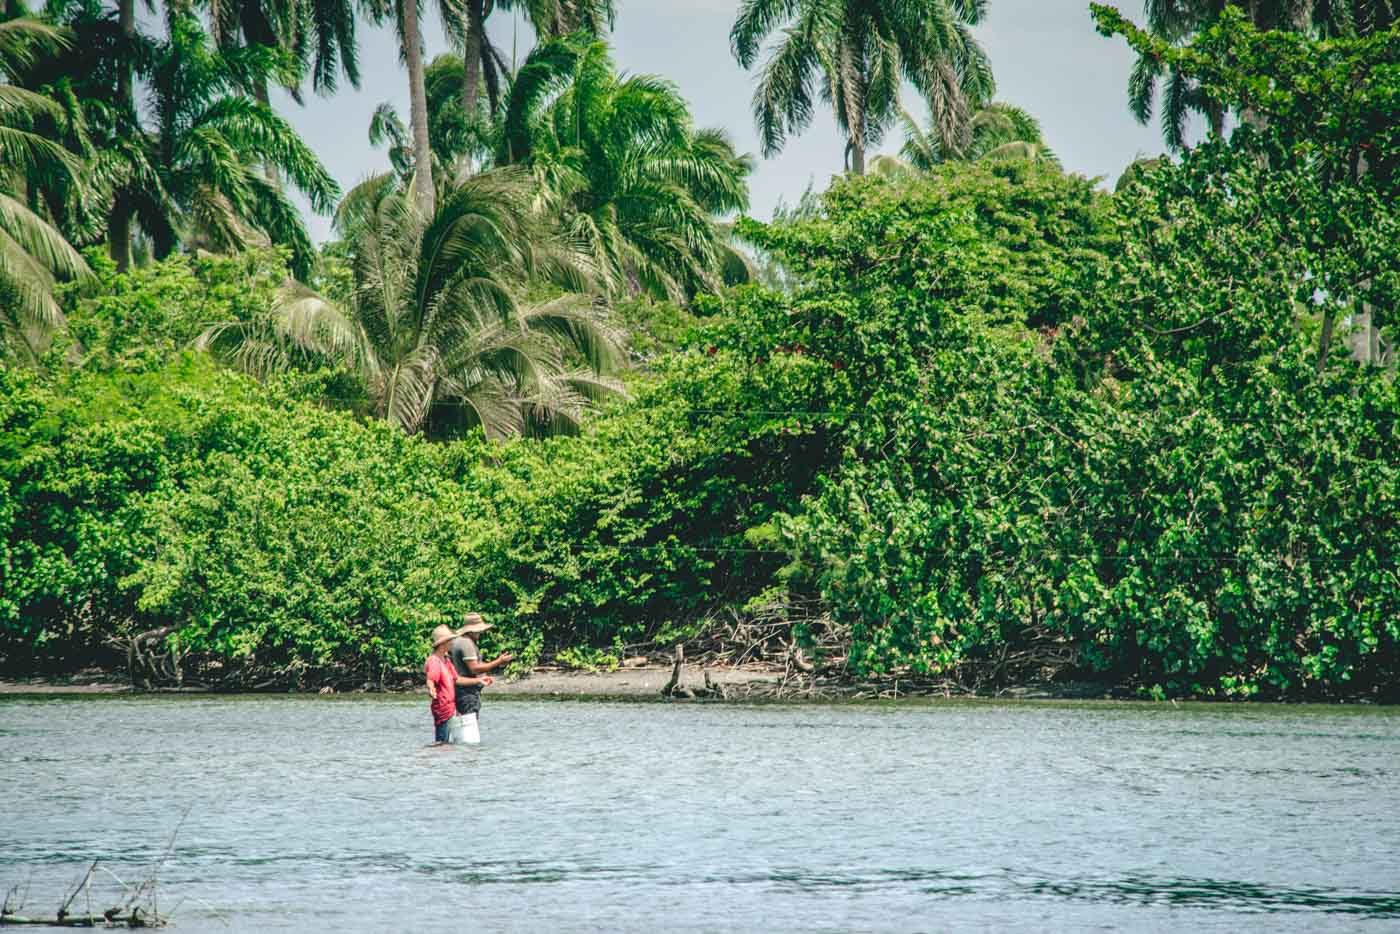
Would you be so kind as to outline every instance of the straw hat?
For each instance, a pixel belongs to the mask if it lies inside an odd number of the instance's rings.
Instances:
[[[432,632],[431,637],[433,646],[435,649],[444,642],[451,640],[461,634],[461,631],[454,631],[446,624],[436,626]]]
[[[491,628],[492,624],[485,622],[480,614],[474,612],[466,614],[464,618],[465,626],[457,632],[461,634],[479,634]]]

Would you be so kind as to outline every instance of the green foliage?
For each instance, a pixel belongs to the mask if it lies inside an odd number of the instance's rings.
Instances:
[[[856,174],[863,174],[865,149],[876,144],[898,113],[900,84],[908,82],[926,99],[933,117],[934,131],[945,148],[959,148],[968,131],[968,115],[974,105],[990,99],[995,88],[989,62],[969,30],[985,14],[986,4],[944,0],[914,4],[877,0],[743,0],[730,34],[735,58],[746,69],[754,66],[766,37],[776,32],[780,34],[760,72],[752,104],[765,156],[780,151],[788,135],[806,130],[814,111],[814,96],[831,106],[844,138],[847,162]]]
[[[482,440],[434,445],[377,422],[365,424],[301,399],[320,395],[315,381],[263,385],[214,369],[203,357],[184,356],[159,369],[107,373],[80,371],[44,381],[5,371],[0,474],[6,484],[3,655],[14,665],[29,667],[101,658],[139,633],[171,626],[168,643],[207,662],[199,676],[235,684],[333,665],[372,678],[385,668],[413,668],[431,627],[475,608],[497,621],[500,645],[538,656],[542,650],[643,640],[666,620],[696,616],[751,563],[745,555],[717,558],[705,548],[734,541],[752,518],[736,510],[735,490],[751,501],[781,493],[786,471],[776,462],[758,471],[740,433],[725,430],[706,440],[690,433],[688,407],[705,399],[728,367],[705,354],[676,360],[667,378],[643,389],[645,399],[595,423],[578,437],[496,446]]]
[[[622,662],[619,655],[603,650],[583,646],[563,650],[556,654],[555,661],[568,668],[588,671],[609,670],[616,670]]]
[[[377,665],[410,662],[424,619],[443,620],[457,577],[419,562],[403,568],[404,556],[438,552],[446,561],[469,536],[467,510],[444,500],[436,450],[410,444],[389,427],[366,426],[213,368],[206,359],[187,357],[166,367],[137,374],[77,374],[48,387],[6,377],[5,426],[17,449],[7,450],[3,471],[16,512],[7,564],[5,642],[46,657],[89,658],[105,644],[166,623],[177,626],[171,640],[181,648],[236,659],[256,653],[267,662],[327,663],[355,647],[357,660]]]
[[[698,319],[687,310],[668,301],[655,300],[645,295],[613,302],[610,307],[610,322],[617,332],[625,337],[627,354],[636,362],[644,362],[681,347],[690,329],[697,323]]]
[[[784,273],[782,292],[750,285],[695,300],[693,311],[641,300],[613,309],[646,367],[568,437],[434,443],[326,406],[327,396],[382,395],[368,375],[331,377],[298,358],[260,384],[182,349],[207,321],[257,323],[283,275],[275,254],[173,260],[121,277],[99,263],[100,287],[65,294],[71,335],[32,370],[0,369],[0,658],[23,669],[103,659],[152,638],[201,680],[239,686],[331,670],[367,680],[418,667],[430,627],[476,609],[492,619],[497,647],[587,668],[614,664],[626,645],[694,638],[721,609],[787,622],[815,662],[856,675],[941,676],[979,684],[1053,675],[1109,679],[1148,697],[1395,697],[1400,674],[1400,535],[1394,520],[1400,495],[1400,390],[1391,361],[1400,280],[1397,101],[1400,47],[1393,35],[1311,42],[1298,35],[1258,33],[1229,11],[1181,48],[1098,8],[1099,23],[1216,100],[1259,119],[1174,161],[1139,163],[1111,196],[1046,164],[1018,158],[942,164],[918,174],[841,180],[815,204],[773,226],[741,221],[737,233]],[[460,273],[541,258],[486,251],[445,213],[394,253],[365,242],[324,252],[321,287],[359,302],[416,274],[427,296],[394,320],[425,321],[473,283],[511,312],[543,285]],[[666,103],[666,88],[618,81],[598,46],[555,46],[562,57],[518,78],[516,124],[536,169],[595,166],[538,119],[564,119],[559,101],[619,108],[618,96]],[[400,194],[369,188],[344,209],[351,226],[407,219],[412,208]],[[283,318],[286,335],[315,336],[326,318]],[[445,265],[415,260],[425,240],[444,246]]]
[[[1268,125],[1201,148],[1180,165],[1158,165],[1126,184],[1109,211],[1069,213],[1092,222],[1046,224],[1043,209],[1000,210],[1013,190],[971,186],[970,204],[912,189],[883,200],[871,190],[837,186],[821,219],[780,228],[762,244],[806,280],[791,302],[754,310],[789,329],[778,344],[842,368],[809,407],[848,412],[838,466],[782,525],[803,573],[790,582],[815,591],[850,633],[848,664],[856,670],[995,675],[1011,659],[1041,660],[1180,693],[1285,695],[1363,693],[1391,696],[1398,662],[1397,580],[1385,572],[1399,543],[1389,520],[1397,487],[1395,381],[1312,344],[1342,317],[1394,307],[1396,218],[1391,185],[1394,124],[1379,117],[1394,91],[1393,43],[1381,38],[1311,45],[1293,37],[1251,34],[1227,16],[1199,50],[1180,54],[1152,45],[1222,98],[1248,101]],[[1029,219],[1046,237],[1015,238]],[[1370,171],[1357,172],[1356,152],[1366,152]],[[1379,80],[1346,84],[1360,69]]]
[[[252,251],[231,255],[177,255],[119,275],[110,260],[95,252],[90,256],[97,276],[93,284],[69,289],[65,299],[69,308],[67,336],[77,344],[83,367],[135,370],[158,367],[189,346],[210,323],[229,319],[250,320],[271,306],[288,274],[284,258],[276,251]]]
[[[1045,143],[1039,121],[1026,110],[1009,104],[992,102],[980,106],[971,114],[966,132],[960,139],[942,140],[934,126],[924,131],[906,111],[899,113],[907,136],[901,151],[902,160],[893,160],[889,157],[876,157],[884,164],[891,163],[897,167],[908,166],[922,171],[945,161],[1013,158],[1037,160],[1058,164],[1057,158]]]
[[[342,206],[342,221],[351,237],[347,246],[354,282],[344,307],[295,283],[251,319],[237,317],[213,324],[199,336],[197,343],[257,377],[286,372],[298,363],[323,363],[362,380],[372,398],[375,413],[410,433],[427,428],[430,417],[459,429],[480,427],[491,438],[572,429],[587,404],[620,390],[611,377],[619,355],[614,336],[603,324],[597,304],[588,295],[568,294],[527,305],[520,298],[531,282],[586,288],[588,263],[574,244],[548,230],[530,202],[533,193],[523,170],[504,169],[476,174],[443,191],[436,212],[428,214],[385,176],[368,180]]]
[[[70,186],[80,173],[77,157],[42,131],[63,118],[63,108],[53,98],[14,86],[15,78],[31,67],[35,59],[68,46],[68,37],[52,26],[27,18],[9,18],[0,24],[0,196],[0,361],[16,359],[29,364],[48,349],[49,339],[64,321],[54,293],[60,282],[91,278],[87,265],[31,197],[31,190],[50,179]]]
[[[130,265],[134,220],[159,259],[183,248],[231,251],[269,245],[286,247],[292,267],[305,276],[315,255],[299,212],[283,187],[296,188],[316,211],[329,211],[339,193],[335,182],[286,121],[264,102],[269,81],[296,87],[304,70],[295,52],[306,52],[304,29],[295,51],[264,34],[243,46],[232,40],[235,24],[222,22],[221,44],[188,9],[170,9],[163,38],[156,39],[139,30],[126,36],[99,1],[66,0],[50,4],[47,13],[72,38],[14,68],[0,67],[12,81],[53,99],[45,130],[73,152],[81,171],[36,173],[27,178],[30,197],[71,242],[87,247],[106,240],[119,267]],[[322,37],[323,66],[333,72],[336,53],[353,55],[353,31]],[[254,3],[224,11],[258,33],[261,19]]]
[[[720,284],[725,250],[711,218],[747,207],[747,178],[753,168],[750,158],[738,154],[724,131],[695,128],[688,105],[671,83],[653,75],[619,75],[607,44],[585,34],[547,41],[532,51],[516,76],[505,101],[496,164],[529,166],[542,190],[554,202],[568,235],[584,243],[617,292],[644,291],[679,303]]]

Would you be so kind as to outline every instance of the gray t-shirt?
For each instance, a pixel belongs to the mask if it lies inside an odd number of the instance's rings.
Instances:
[[[450,645],[449,654],[457,674],[463,677],[475,677],[467,664],[468,660],[479,660],[479,653],[475,641],[467,636],[460,636],[453,639]],[[456,685],[455,700],[458,713],[473,713],[478,711],[480,706],[480,685],[467,686]]]

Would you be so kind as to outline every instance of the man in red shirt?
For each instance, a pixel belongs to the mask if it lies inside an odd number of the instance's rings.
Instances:
[[[449,743],[456,729],[456,717],[455,692],[457,686],[489,686],[495,680],[489,676],[473,677],[463,677],[458,675],[451,660],[447,656],[451,643],[459,634],[446,625],[439,625],[432,632],[433,651],[425,661],[425,673],[435,734],[435,744]]]

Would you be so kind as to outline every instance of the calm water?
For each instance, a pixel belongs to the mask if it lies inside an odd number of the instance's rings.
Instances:
[[[425,749],[430,728],[423,698],[0,698],[0,885],[29,882],[31,912],[53,913],[59,892],[99,857],[122,878],[138,879],[191,805],[159,887],[178,931],[279,930],[704,931],[745,930],[1398,930],[1400,922],[1400,714],[1374,710],[1264,707],[986,704],[763,707],[496,701],[487,705],[482,748]]]

